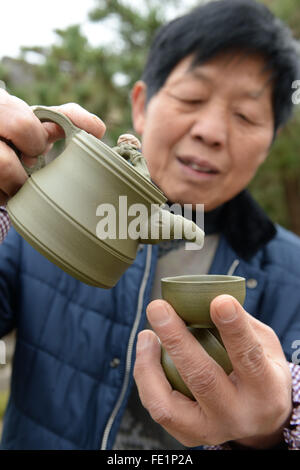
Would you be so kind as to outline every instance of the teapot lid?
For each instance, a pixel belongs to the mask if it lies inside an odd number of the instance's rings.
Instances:
[[[100,159],[103,164],[110,167],[110,170],[127,180],[130,185],[137,191],[149,197],[150,197],[152,203],[163,204],[167,202],[167,198],[157,185],[153,183],[150,177],[146,177],[146,175],[141,173],[138,169],[125,158],[118,153],[115,149],[110,147],[102,141],[82,130],[75,135],[74,139],[79,140],[81,144],[84,144],[92,153],[95,158]],[[142,154],[139,155],[144,159]]]

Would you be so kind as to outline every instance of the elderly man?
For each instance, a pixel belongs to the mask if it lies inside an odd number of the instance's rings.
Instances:
[[[162,243],[159,247],[145,246],[115,287],[111,290],[95,289],[72,278],[42,257],[11,229],[0,249],[0,331],[2,336],[16,327],[17,337],[10,399],[4,421],[2,447],[8,449],[110,449],[170,449],[224,444],[230,448],[296,448],[299,443],[299,367],[291,363],[294,341],[300,338],[300,242],[297,237],[271,222],[245,190],[259,167],[266,159],[277,132],[290,117],[292,109],[292,84],[298,77],[298,60],[289,31],[262,5],[250,0],[223,0],[209,3],[170,23],[159,31],[153,43],[142,79],[135,86],[132,93],[133,122],[136,132],[142,136],[142,147],[153,182],[159,186],[171,202],[205,204],[206,243],[202,251],[188,252],[181,243]],[[160,299],[159,280],[166,273],[171,275],[191,273],[237,274],[247,279],[245,310],[230,296],[220,296],[211,303],[211,316],[222,337],[235,370],[228,377],[194,340],[170,305]],[[33,163],[36,156],[62,135],[62,130],[50,123],[40,123],[26,104],[0,90],[0,121],[3,140],[0,144],[1,203],[5,203],[25,182],[26,176],[14,150],[19,148],[27,165]],[[196,399],[191,400],[172,390],[161,370],[158,335]],[[101,138],[106,128],[101,121],[74,104],[59,107],[76,125]],[[141,401],[149,411],[153,420],[141,405],[133,379],[133,369]],[[147,312],[152,330],[146,328],[145,310],[151,299]],[[140,331],[136,359],[134,344]]]

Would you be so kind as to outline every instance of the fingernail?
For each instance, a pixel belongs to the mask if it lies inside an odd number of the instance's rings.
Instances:
[[[97,124],[105,125],[104,124],[104,123],[101,118],[100,118],[96,115],[95,114],[91,114],[91,115],[95,122],[97,122]]]
[[[149,348],[152,339],[150,334],[144,332],[139,334],[136,348],[138,353],[139,352],[142,351],[148,348]]]
[[[217,305],[217,314],[219,321],[225,323],[230,322],[234,320],[236,318],[237,314],[236,308],[235,304],[232,299],[228,298],[229,299],[223,300],[218,304]]]
[[[150,305],[147,309],[148,317],[150,321],[150,323],[154,326],[160,326],[164,325],[169,322],[170,316],[169,312],[165,305],[163,303],[159,303],[154,305]]]

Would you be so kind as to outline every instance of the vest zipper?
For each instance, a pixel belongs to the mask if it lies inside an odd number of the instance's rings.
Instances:
[[[238,259],[235,259],[229,269],[227,275],[232,276],[240,262]]]
[[[114,421],[122,404],[129,382],[132,360],[132,354],[133,346],[140,321],[142,313],[144,293],[145,289],[149,276],[151,265],[152,249],[152,245],[147,245],[146,265],[138,297],[138,303],[136,315],[132,330],[130,336],[127,349],[125,374],[123,384],[119,398],[109,418],[104,431],[101,446],[101,450],[105,450],[107,446],[108,438]]]

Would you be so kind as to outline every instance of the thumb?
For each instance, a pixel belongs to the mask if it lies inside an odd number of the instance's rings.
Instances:
[[[235,373],[239,376],[241,380],[253,385],[255,387],[261,386],[263,382],[262,377],[266,378],[266,374],[271,373],[271,367],[268,361],[263,346],[250,323],[248,314],[234,297],[227,295],[222,295],[215,298],[211,304],[211,316],[212,320],[218,329],[233,366]]]

